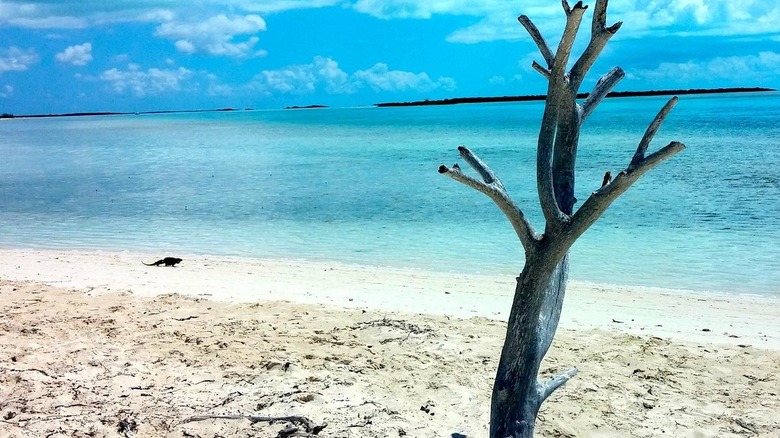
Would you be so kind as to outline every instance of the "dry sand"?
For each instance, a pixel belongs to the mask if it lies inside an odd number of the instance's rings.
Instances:
[[[324,428],[319,437],[415,437],[486,436],[491,385],[505,329],[504,319],[511,297],[513,279],[299,261],[279,261],[191,256],[176,268],[146,267],[139,262],[156,260],[148,254],[0,249],[0,437],[75,436],[275,437],[289,424],[230,420],[185,421],[203,413],[275,416],[302,415]],[[780,300],[776,298],[706,294],[573,283],[570,288],[559,333],[542,369],[547,375],[577,366],[581,372],[543,405],[538,424],[540,437],[780,437]]]

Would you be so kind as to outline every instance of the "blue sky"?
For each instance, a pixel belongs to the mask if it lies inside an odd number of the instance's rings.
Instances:
[[[19,114],[91,111],[133,111],[232,107],[277,108],[289,105],[323,104],[333,106],[370,105],[377,102],[491,95],[544,94],[544,79],[530,67],[532,60],[542,61],[533,42],[515,19],[524,13],[534,21],[552,46],[557,44],[565,18],[558,0],[253,0],[115,0],[0,0],[0,112]],[[588,92],[599,76],[617,64],[628,73],[616,90],[750,86],[780,87],[780,3],[763,1],[689,0],[611,1],[608,22],[624,21],[623,27],[612,40],[581,90]],[[590,27],[586,20],[575,47],[586,45]]]

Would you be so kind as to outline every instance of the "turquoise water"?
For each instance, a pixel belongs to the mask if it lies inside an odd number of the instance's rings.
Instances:
[[[189,253],[330,260],[451,271],[517,274],[522,265],[522,251],[508,222],[487,198],[436,173],[438,165],[458,162],[456,147],[466,143],[492,166],[535,225],[542,226],[535,186],[535,147],[542,102],[429,107],[265,111],[8,120],[0,122],[0,246],[154,251],[161,254]],[[780,94],[683,96],[651,147],[653,151],[676,139],[689,147],[639,180],[572,249],[572,278],[586,281],[745,293],[780,295]],[[598,186],[606,169],[615,173],[626,166],[646,127],[667,98],[607,99],[584,125],[578,160],[577,198],[583,200]]]

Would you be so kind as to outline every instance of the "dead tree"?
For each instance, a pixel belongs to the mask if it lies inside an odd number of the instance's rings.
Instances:
[[[587,6],[578,1],[573,7],[563,0],[566,23],[561,40],[554,54],[537,28],[526,15],[518,18],[538,47],[546,65],[533,62],[532,67],[548,80],[548,90],[538,141],[536,174],[539,198],[545,221],[544,234],[538,234],[506,191],[500,180],[480,158],[465,146],[458,147],[461,158],[477,172],[479,179],[463,173],[458,165],[452,167],[440,166],[439,172],[484,194],[493,200],[510,221],[525,251],[525,264],[518,277],[505,340],[492,393],[490,434],[492,438],[532,437],[538,410],[547,397],[577,373],[576,368],[545,381],[537,381],[540,363],[550,347],[559,321],[566,287],[568,268],[568,252],[573,243],[596,221],[613,202],[647,171],[684,149],[684,144],[673,142],[654,153],[646,154],[648,146],[665,118],[677,101],[675,96],[662,108],[647,129],[627,167],[610,180],[606,174],[603,182],[578,209],[574,210],[575,163],[580,129],[583,123],[607,94],[625,75],[618,66],[602,76],[584,101],[577,103],[576,96],[585,76],[611,37],[619,30],[622,22],[606,26],[607,0],[596,0],[589,44],[567,72],[567,66],[574,41]]]

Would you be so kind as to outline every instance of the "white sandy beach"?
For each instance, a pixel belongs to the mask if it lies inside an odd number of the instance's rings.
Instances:
[[[285,424],[252,423],[240,419],[182,423],[188,416],[202,414],[304,415],[319,424],[328,423],[319,436],[392,437],[486,436],[491,386],[515,279],[350,265],[328,262],[266,260],[180,255],[185,260],[175,268],[142,266],[160,258],[160,254],[0,249],[0,294],[4,317],[0,334],[0,436],[118,436],[185,436],[276,436]],[[778,376],[780,372],[780,297],[743,296],[589,284],[570,282],[559,334],[542,369],[550,373],[578,366],[582,372],[543,406],[539,424],[540,437],[678,437],[780,436]]]

